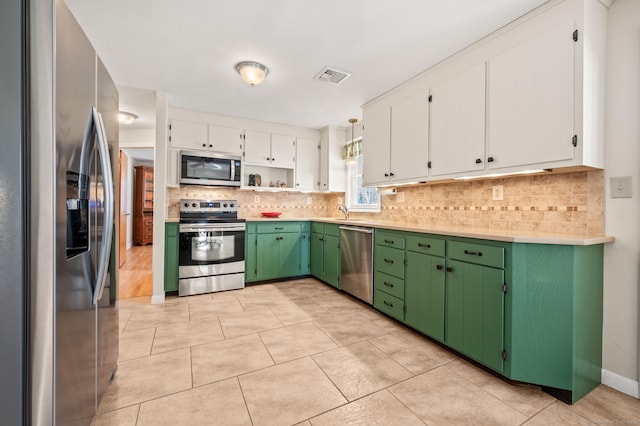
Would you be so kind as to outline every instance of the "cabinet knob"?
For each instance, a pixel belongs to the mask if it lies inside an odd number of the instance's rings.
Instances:
[[[387,173],[384,174],[385,177],[389,177],[389,174]]]
[[[475,161],[476,164],[481,164],[482,162],[483,161],[479,158],[478,157]]]
[[[437,270],[441,270],[443,269],[443,265],[438,264],[437,266],[436,264],[436,268]]]
[[[206,144],[204,143],[201,145],[204,147],[206,147]]]
[[[447,267],[446,270],[448,272],[452,272],[453,271],[452,267]]]
[[[393,172],[392,171],[389,175],[392,177],[395,176]]]
[[[214,146],[211,144],[209,144],[209,147],[211,148]]]
[[[490,162],[494,162],[494,157],[488,157],[487,161]]]

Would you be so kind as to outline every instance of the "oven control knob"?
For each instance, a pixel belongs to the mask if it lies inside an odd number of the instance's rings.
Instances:
[[[234,206],[234,204],[232,203],[229,205],[232,209]]]
[[[227,203],[224,203],[223,207],[226,207],[224,208],[228,207],[228,204]]]
[[[197,207],[197,205],[194,201],[194,203],[192,203],[192,207],[195,208]]]
[[[188,208],[189,204],[190,203],[184,203],[184,207],[187,208]]]

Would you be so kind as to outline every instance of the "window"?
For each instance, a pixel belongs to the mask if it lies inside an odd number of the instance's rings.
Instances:
[[[380,212],[380,198],[375,187],[362,187],[363,163],[363,158],[361,154],[346,161],[347,173],[347,186],[345,196],[345,204],[350,211],[361,212]]]

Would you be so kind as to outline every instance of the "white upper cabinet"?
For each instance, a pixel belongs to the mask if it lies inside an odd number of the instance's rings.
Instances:
[[[574,57],[573,22],[567,22],[557,26],[490,59],[488,85],[488,132],[487,159],[489,168],[494,169],[525,165],[531,165],[574,159],[573,137],[574,133]]]
[[[484,169],[485,125],[485,63],[481,63],[463,72],[457,74],[433,86],[431,90],[430,117],[430,144],[431,176],[441,176],[480,170]]]
[[[251,130],[245,130],[244,151],[244,161],[248,164],[263,165],[267,166],[271,164],[271,147],[270,134],[266,132],[255,131]]]
[[[169,134],[170,146],[173,148],[179,148],[187,150],[203,150],[207,149],[208,143],[208,125],[201,123],[193,122],[173,119],[170,123],[170,130]]]
[[[283,135],[272,133],[271,136],[271,157],[270,161],[272,166],[277,167],[293,169],[295,166],[295,162],[296,138],[293,136]]]
[[[363,119],[364,123],[362,153],[363,151],[363,186],[374,186],[389,183],[391,178],[390,174],[391,136],[391,107],[386,105],[377,106],[363,109]]]
[[[403,182],[423,180],[428,174],[429,152],[428,154],[429,121],[428,93],[424,91],[391,105],[391,149],[389,174],[392,182]]]
[[[344,192],[346,188],[346,171],[345,162],[343,158],[343,148],[345,144],[345,138],[344,129],[332,126],[329,126],[321,130],[320,144],[319,179],[317,183],[316,189],[320,191]]]
[[[218,152],[221,152],[238,155],[242,155],[243,149],[243,140],[244,130],[237,128],[213,125],[209,125],[209,140],[208,149]]]
[[[298,136],[296,143],[296,156],[295,179],[295,184],[294,188],[301,191],[313,191],[319,178],[319,170],[318,141],[304,138]]]

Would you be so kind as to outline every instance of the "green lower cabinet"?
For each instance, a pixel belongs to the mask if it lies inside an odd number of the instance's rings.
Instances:
[[[318,222],[311,222],[310,247],[310,274],[315,277],[331,285],[336,288],[340,288],[339,280],[340,272],[340,250],[339,225],[325,224]]]
[[[324,281],[336,288],[340,288],[339,280],[340,272],[340,251],[339,244],[340,240],[338,236],[330,235],[325,234],[324,249]]]
[[[245,282],[252,282],[257,280],[257,268],[256,264],[257,256],[257,235],[254,233],[247,233],[245,241]],[[253,229],[255,230],[255,226]]]
[[[310,275],[310,247],[311,237],[309,231],[303,232],[299,235],[299,270],[297,275]]]
[[[444,258],[408,251],[406,256],[407,260],[405,284],[405,323],[410,326],[440,341],[444,341],[445,323],[445,262]]]
[[[265,280],[295,276],[299,275],[299,233],[285,233],[281,234],[257,234],[256,276],[257,280]]]
[[[310,271],[311,275],[321,280],[323,279],[324,263],[324,234],[312,232],[311,234],[310,247]]]
[[[503,372],[504,328],[504,270],[452,260],[448,260],[447,266],[445,310],[446,314],[445,329],[445,343],[451,347],[493,369],[499,372]]]
[[[404,319],[404,302],[403,300],[377,289],[374,289],[374,307],[384,313],[397,319],[401,321]]]
[[[164,273],[164,291],[178,291],[178,273],[179,251],[179,223],[172,223],[165,223],[165,240]]]

